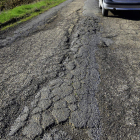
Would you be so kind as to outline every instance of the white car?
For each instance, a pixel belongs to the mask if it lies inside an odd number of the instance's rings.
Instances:
[[[104,16],[108,16],[108,10],[140,10],[140,0],[99,0],[99,6],[100,10],[102,7],[102,15]]]

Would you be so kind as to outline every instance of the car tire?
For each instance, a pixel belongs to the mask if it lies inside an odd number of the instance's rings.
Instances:
[[[102,9],[102,15],[107,17],[108,15],[108,10],[105,9],[103,4]]]
[[[99,1],[99,8],[101,9],[102,8],[100,2],[100,0]]]

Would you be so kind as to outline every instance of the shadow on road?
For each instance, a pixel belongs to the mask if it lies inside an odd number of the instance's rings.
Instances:
[[[111,15],[109,15],[109,17],[115,17],[115,18],[118,17],[118,18],[129,19],[129,20],[135,20],[137,21],[140,20],[140,11],[111,11],[111,13],[112,13]],[[112,14],[113,14],[113,15]]]

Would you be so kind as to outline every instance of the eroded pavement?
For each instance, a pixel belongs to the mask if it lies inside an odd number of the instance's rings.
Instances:
[[[28,140],[32,139],[39,140],[101,140],[115,140],[120,139],[124,140],[129,139],[136,140],[140,140],[140,104],[139,85],[140,81],[139,58],[139,20],[130,19],[131,16],[126,18],[119,16],[115,16],[110,13],[111,17],[102,17],[101,12],[98,8],[98,1],[85,0],[75,0],[57,12],[47,24],[38,26],[36,32],[30,34],[26,37],[22,37],[9,45],[5,46],[0,49],[0,96],[0,104],[1,108],[0,115],[0,138],[3,140]],[[136,17],[139,18],[136,12]]]

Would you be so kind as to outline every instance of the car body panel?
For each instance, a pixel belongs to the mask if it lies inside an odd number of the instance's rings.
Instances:
[[[104,7],[104,9],[109,10],[140,10],[140,0],[99,0],[101,7]]]
[[[140,4],[140,0],[105,0],[103,1],[107,4],[112,4],[119,5],[117,4],[124,5],[133,5]]]

